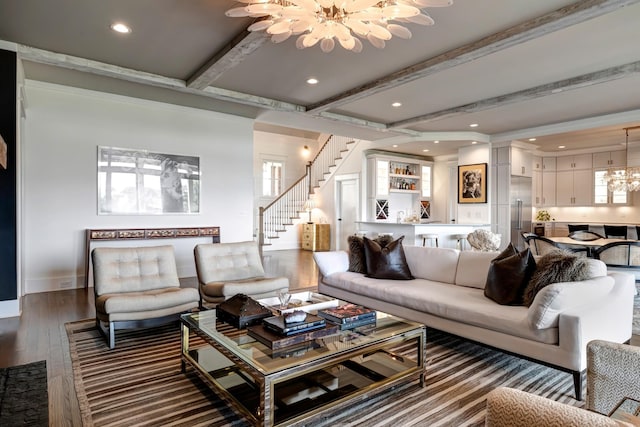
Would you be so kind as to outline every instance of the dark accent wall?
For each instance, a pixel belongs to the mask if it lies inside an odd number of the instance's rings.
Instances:
[[[0,49],[0,134],[7,145],[7,169],[0,167],[0,301],[17,299],[17,226],[16,207],[17,203],[16,138],[16,92],[17,88],[16,53]]]

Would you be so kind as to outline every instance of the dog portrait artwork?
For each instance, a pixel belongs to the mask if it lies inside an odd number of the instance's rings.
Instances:
[[[481,164],[459,166],[459,190],[458,203],[486,203],[486,163]]]

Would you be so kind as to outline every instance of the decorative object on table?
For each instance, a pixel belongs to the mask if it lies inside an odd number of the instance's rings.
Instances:
[[[287,309],[280,309],[278,297],[272,297],[258,300],[259,303],[269,308],[277,314],[287,313],[295,310],[299,310],[307,312],[319,310],[319,309],[338,306],[339,302],[337,299],[324,295],[309,291],[293,293]]]
[[[288,304],[291,298],[291,294],[288,291],[288,289],[281,289],[277,291],[277,296],[279,300],[280,304],[280,309],[284,309],[288,308]]]
[[[482,229],[478,229],[468,234],[467,239],[471,247],[475,250],[486,252],[495,251],[499,249],[501,241],[501,234],[496,234],[488,230]]]
[[[306,319],[307,315],[307,313],[303,311],[299,310],[295,310],[295,311],[288,313],[283,316],[285,324],[297,323],[302,322]]]
[[[171,213],[192,214],[200,212],[200,182],[201,174],[199,157],[152,152],[145,150],[108,147],[99,146],[98,151],[98,214],[162,214]],[[137,182],[144,188],[138,188],[138,191],[130,191],[130,184],[118,181],[123,165],[127,165],[129,172],[138,177]]]
[[[248,335],[264,344],[273,350],[277,350],[307,342],[319,338],[338,333],[338,325],[326,324],[317,329],[306,331],[288,336],[284,336],[267,328],[262,324],[259,325],[249,326],[247,330]]]
[[[290,313],[282,316],[276,316],[265,318],[262,323],[265,328],[272,332],[285,336],[289,336],[317,329],[324,327],[326,323],[325,319],[318,316],[309,314],[303,320],[296,322],[292,322],[290,323],[286,321],[286,316],[292,315]],[[299,312],[305,314],[304,312]]]
[[[487,203],[487,163],[478,164],[462,165],[458,166],[458,203],[464,204],[469,203]]]
[[[317,314],[331,322],[341,325],[345,325],[349,324],[354,325],[358,322],[361,323],[367,321],[375,322],[376,318],[376,311],[356,304],[346,304],[341,306],[319,310]]]
[[[417,2],[390,0],[383,2],[376,0],[348,2],[333,0],[312,0],[285,2],[278,0],[238,0],[242,5],[225,11],[227,17],[237,17],[268,18],[256,21],[246,29],[250,31],[265,31],[274,43],[280,43],[286,40],[292,35],[296,35],[297,39],[295,44],[298,49],[308,48],[318,44],[323,52],[328,53],[332,51],[338,42],[342,48],[358,53],[362,51],[363,45],[360,39],[366,39],[376,48],[381,49],[385,47],[385,42],[395,36],[404,39],[412,38],[411,31],[404,26],[408,22],[420,25],[433,25],[435,20],[421,10],[425,7],[444,7],[452,5],[454,0],[421,0]]]
[[[538,210],[536,213],[535,221],[551,221],[551,216],[547,210]]]
[[[236,294],[236,295],[221,303],[216,308],[216,317],[220,320],[233,326],[239,329],[243,329],[249,326],[261,323],[264,318],[272,316],[271,311],[260,304],[256,301],[244,294]]]

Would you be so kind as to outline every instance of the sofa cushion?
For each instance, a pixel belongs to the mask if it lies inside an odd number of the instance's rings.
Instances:
[[[364,242],[363,238],[358,236],[348,236],[349,258],[349,264],[348,271],[350,271],[365,274],[367,273],[367,268],[365,255]],[[383,235],[373,239],[383,248],[393,241],[392,237],[387,235]]]
[[[498,254],[498,252],[462,251],[461,251],[459,254],[455,278],[455,285],[474,287],[480,289],[484,289],[489,268],[491,262]]]
[[[104,294],[97,297],[95,301],[96,309],[99,313],[111,314],[118,313],[127,313],[151,311],[165,309],[186,304],[192,303],[193,307],[197,306],[199,299],[199,295],[197,290],[193,288],[181,288],[172,287],[168,288],[152,290],[143,292],[135,292],[111,294]]]
[[[450,248],[442,248],[415,246],[406,246],[404,249],[407,263],[411,272],[414,277],[426,279],[440,282],[451,283],[455,282],[459,256],[460,251]]]
[[[382,279],[407,280],[414,279],[407,264],[402,244],[403,236],[393,241],[384,247],[380,246],[377,242],[364,237],[364,244],[367,269],[367,277]]]
[[[539,291],[536,295],[531,305],[528,309],[528,321],[531,327],[537,329],[541,329],[553,327],[557,327],[559,314],[567,309],[583,305],[591,304],[597,307],[598,301],[605,299],[614,287],[615,279],[610,276],[602,276],[580,281],[564,282],[550,284]]]
[[[528,248],[523,251],[519,252],[510,242],[509,246],[492,261],[488,273],[484,290],[484,295],[489,298],[502,305],[522,305],[524,290],[535,270],[536,264],[532,254]]]
[[[589,278],[591,273],[588,259],[563,250],[554,250],[542,256],[538,261],[536,269],[524,291],[524,304],[530,306],[538,292],[546,286],[554,283],[563,282],[580,281]]]

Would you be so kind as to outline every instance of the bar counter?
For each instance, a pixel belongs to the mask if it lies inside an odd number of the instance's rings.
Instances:
[[[416,223],[401,222],[365,221],[356,221],[358,232],[372,238],[381,233],[393,233],[393,237],[397,238],[404,235],[403,245],[419,246],[423,243],[422,238],[417,237],[422,234],[438,234],[438,239],[439,247],[457,248],[457,235],[470,233],[478,229],[492,230],[490,224],[464,224],[444,223],[435,221]],[[466,249],[469,249],[469,245],[465,241]]]

